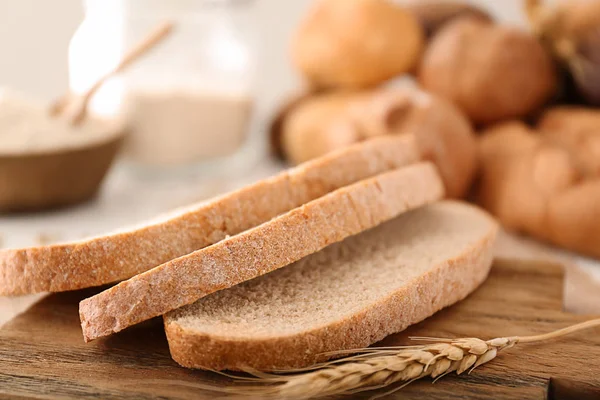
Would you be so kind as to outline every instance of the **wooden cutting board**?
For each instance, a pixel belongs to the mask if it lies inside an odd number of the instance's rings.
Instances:
[[[80,291],[49,296],[0,329],[0,398],[21,399],[32,398],[55,399],[61,398],[174,399],[214,399],[216,394],[202,391],[197,385],[226,385],[228,381],[215,374],[184,369],[171,360],[160,319],[153,320],[102,340],[85,345],[81,335],[78,316],[78,302],[93,292]],[[500,354],[498,358],[474,371],[471,375],[446,377],[434,384],[428,379],[417,382],[386,398],[397,399],[551,399],[600,399],[600,331],[592,330],[544,344],[521,345]],[[498,261],[484,285],[464,301],[439,313],[409,330],[385,339],[383,345],[407,343],[408,335],[444,337],[478,337],[486,339],[499,336],[526,335],[543,333],[585,320],[589,317],[572,315],[562,312],[563,271],[561,267],[546,263]]]

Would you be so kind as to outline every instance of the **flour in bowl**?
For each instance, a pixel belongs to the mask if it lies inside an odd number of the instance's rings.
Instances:
[[[0,88],[0,153],[5,155],[29,153],[45,153],[51,151],[79,148],[111,140],[122,133],[117,124],[88,119],[78,126],[73,126],[64,118],[51,116],[46,106],[11,90]]]

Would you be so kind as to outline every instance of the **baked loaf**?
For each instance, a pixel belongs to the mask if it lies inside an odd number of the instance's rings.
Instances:
[[[534,37],[515,28],[492,24],[480,19],[466,18],[459,19],[444,26],[431,41],[424,55],[418,71],[418,80],[425,89],[452,101],[473,121],[478,124],[487,124],[507,119],[524,117],[540,108],[556,91],[556,78],[552,59]]]
[[[549,110],[541,119],[536,131],[519,122],[509,122],[488,130],[482,137],[480,145],[482,164],[482,174],[479,198],[481,204],[497,216],[502,223],[510,229],[526,233],[566,248],[600,258],[600,135],[600,113],[592,110],[562,107]]]
[[[406,211],[440,199],[443,195],[443,185],[434,166],[429,163],[420,163],[382,174],[339,189],[254,228],[182,257],[173,260],[121,283],[81,302],[80,315],[84,339],[88,341],[119,331],[127,327],[191,303],[213,292],[224,289],[280,268],[334,243],[373,227]]]
[[[222,240],[228,235],[235,235],[336,189],[379,173],[403,166],[418,161],[419,155],[413,138],[383,138],[343,149],[270,178],[207,202],[198,204],[163,221],[134,230],[67,244],[20,249],[0,250],[0,295],[17,295],[47,291],[56,292],[101,285],[126,279],[168,261]]]
[[[292,59],[299,70],[314,86],[321,87],[353,88],[374,86],[386,80],[410,71],[417,63],[423,48],[424,36],[421,28],[415,17],[403,8],[387,0],[317,0],[306,17],[301,23],[299,29],[292,43]]]
[[[448,197],[463,197],[469,189],[477,167],[477,147],[474,132],[468,120],[454,105],[439,97],[412,88],[399,88],[368,92],[352,95],[321,95],[312,99],[307,99],[294,110],[290,111],[288,117],[283,126],[283,151],[285,156],[294,163],[300,163],[352,142],[389,134],[399,135],[414,134],[423,158],[434,162],[438,167],[444,181]]]
[[[167,314],[164,318],[165,328],[172,356],[181,366],[215,370],[252,368],[263,371],[288,368],[301,368],[324,360],[323,352],[365,347],[426,318],[443,308],[463,299],[485,280],[491,264],[493,244],[497,226],[493,219],[475,207],[462,203],[446,201],[412,211],[370,230],[349,238],[277,271],[208,296],[193,304]]]

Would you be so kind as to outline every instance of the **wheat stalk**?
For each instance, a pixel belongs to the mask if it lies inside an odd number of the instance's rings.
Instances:
[[[477,338],[446,339],[422,337],[414,337],[410,339],[434,343],[424,345],[358,349],[327,353],[328,356],[338,356],[346,354],[357,354],[303,369],[277,371],[277,375],[248,370],[253,378],[233,377],[240,381],[251,381],[255,385],[235,388],[232,392],[264,398],[308,399],[355,393],[370,390],[378,389],[397,383],[404,383],[390,391],[371,398],[377,398],[391,393],[416,380],[426,377],[437,379],[455,371],[458,375],[469,372],[495,358],[499,352],[520,344],[546,341],[586,329],[600,326],[600,319],[595,319],[542,335],[503,337],[485,341]]]

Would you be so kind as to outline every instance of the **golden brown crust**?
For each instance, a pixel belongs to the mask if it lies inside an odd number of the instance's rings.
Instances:
[[[559,106],[547,110],[542,116],[537,126],[545,138],[560,145],[568,150],[576,159],[584,174],[588,176],[600,176],[600,113],[599,109],[581,107],[567,106]]]
[[[497,216],[506,227],[513,230],[522,231],[524,226],[538,226],[543,208],[541,204],[543,200],[532,180],[531,171],[533,166],[532,155],[539,146],[539,138],[523,122],[511,121],[493,127],[483,132],[479,145],[481,165],[481,176],[479,192],[479,202],[487,209]]]
[[[418,79],[424,88],[445,98],[450,100],[462,109],[475,123],[486,124],[506,119],[524,117],[543,105],[556,91],[556,75],[551,58],[533,36],[514,28],[491,24],[474,19],[459,19],[447,25],[433,38],[424,55],[418,73]]]
[[[328,87],[356,88],[373,86],[409,71],[415,66],[422,50],[424,41],[422,29],[415,17],[403,8],[386,0],[318,0],[301,24],[292,44],[292,56],[294,63],[307,79],[317,86]]]
[[[558,245],[600,258],[600,179],[597,178],[569,188],[549,200],[548,209],[548,235]]]
[[[479,201],[510,229],[527,233],[563,247],[600,258],[600,173],[598,161],[600,154],[600,136],[594,122],[600,119],[600,113],[589,111],[559,108],[548,111],[539,122],[539,133],[520,122],[504,123],[485,132],[481,138],[480,149],[482,164],[481,184],[479,192]]]
[[[342,188],[293,210],[257,227],[223,240],[214,245],[171,261],[144,273],[136,276],[80,303],[80,314],[84,339],[88,341],[117,332],[127,327],[191,303],[204,296],[282,267],[320,250],[328,245],[375,226],[408,210],[443,198],[443,185],[434,166],[429,163],[421,163],[385,173]]]
[[[375,305],[341,321],[290,336],[256,339],[234,339],[217,337],[186,329],[165,317],[165,329],[173,359],[184,367],[217,370],[239,370],[248,367],[264,371],[280,369],[305,367],[326,359],[318,355],[324,352],[366,347],[393,333],[399,332],[444,308],[464,298],[484,281],[491,265],[496,226],[495,222],[491,222],[489,232],[472,247],[464,250],[460,256],[446,261],[388,297],[382,299]]]
[[[346,147],[359,141],[361,137],[355,127],[343,118],[350,106],[371,93],[367,91],[336,91],[317,94],[307,97],[288,112],[282,123],[281,142],[281,148],[287,159],[294,164],[299,164],[328,153],[334,150]]]
[[[189,253],[264,222],[280,214],[343,186],[374,175],[415,162],[420,158],[413,138],[382,138],[344,149],[257,183],[220,197],[211,202],[200,205],[194,210],[160,223],[131,231],[69,244],[20,249],[0,250],[0,295],[17,295],[48,291],[53,292],[71,290],[100,285],[126,279],[175,258]]]

